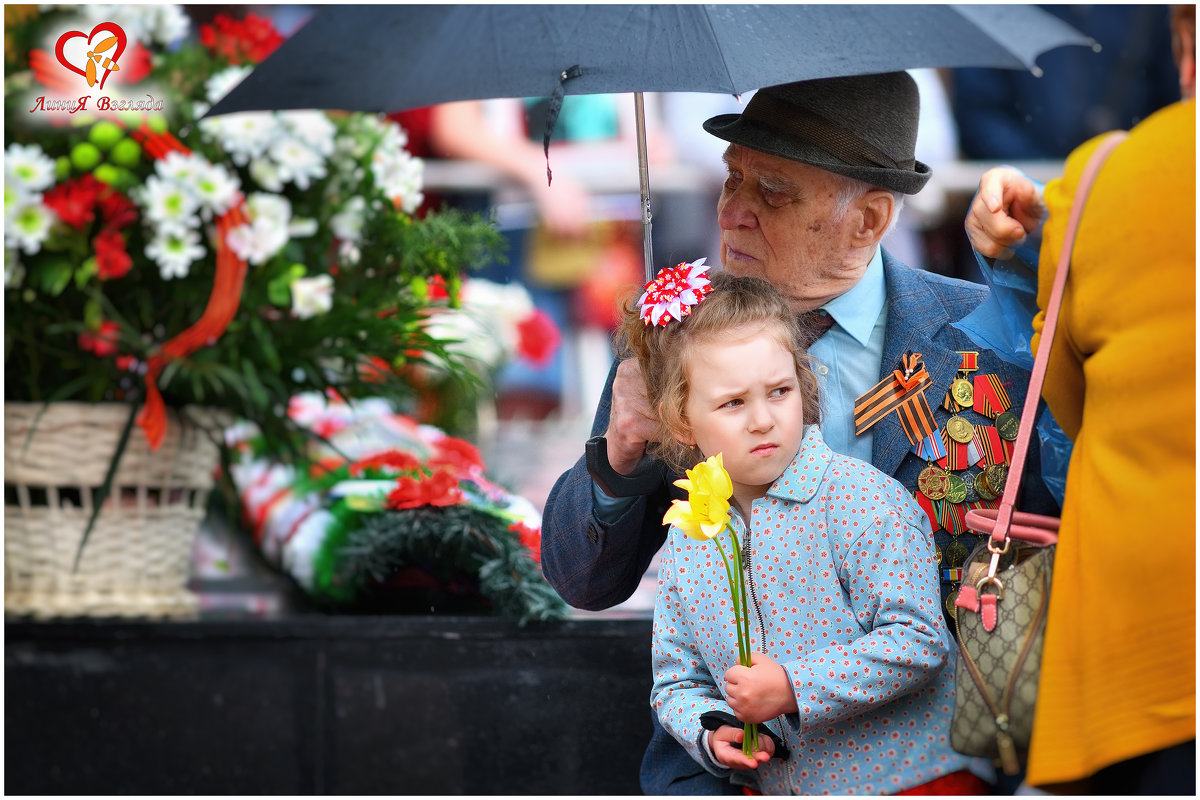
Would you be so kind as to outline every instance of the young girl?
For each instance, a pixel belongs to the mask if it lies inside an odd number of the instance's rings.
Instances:
[[[775,289],[763,280],[706,272],[703,261],[660,272],[635,308],[629,309],[619,334],[639,360],[651,405],[661,417],[657,455],[679,472],[719,453],[732,482],[732,525],[741,542],[750,602],[752,667],[738,666],[736,629],[724,564],[714,543],[692,539],[673,526],[661,557],[653,632],[654,684],[652,702],[662,723],[705,769],[754,791],[772,794],[987,794],[988,786],[967,768],[990,777],[990,766],[952,751],[948,741],[954,680],[950,642],[941,614],[932,541],[925,515],[901,485],[866,463],[834,453],[823,442],[818,424],[817,384],[802,348],[801,324]],[[743,726],[759,722],[759,753],[742,756]]]

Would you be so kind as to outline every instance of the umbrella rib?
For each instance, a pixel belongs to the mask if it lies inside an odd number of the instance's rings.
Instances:
[[[722,66],[730,84],[734,87],[736,96],[740,94],[736,85],[724,52],[723,48],[717,47],[715,48],[720,55]],[[704,6],[704,19],[709,29],[713,43],[719,42],[716,29],[711,18],[711,6]]]

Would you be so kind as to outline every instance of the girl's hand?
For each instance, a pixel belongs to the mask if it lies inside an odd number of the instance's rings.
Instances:
[[[795,713],[798,709],[790,681],[784,668],[763,653],[753,652],[751,656],[751,667],[736,665],[725,672],[725,694],[728,704],[739,719],[745,722],[760,723],[786,713]]]
[[[716,730],[709,733],[709,744],[715,760],[726,767],[737,770],[755,769],[770,759],[774,753],[774,743],[771,738],[760,733],[758,740],[760,748],[752,758],[743,755],[742,748],[744,728],[723,725]]]

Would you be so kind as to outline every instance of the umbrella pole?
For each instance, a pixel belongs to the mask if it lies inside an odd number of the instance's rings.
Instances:
[[[646,283],[652,280],[654,275],[652,248],[652,230],[649,189],[648,164],[645,123],[644,101],[642,92],[634,92],[636,124],[637,150],[639,169],[640,194],[642,215],[644,257],[644,274]]]

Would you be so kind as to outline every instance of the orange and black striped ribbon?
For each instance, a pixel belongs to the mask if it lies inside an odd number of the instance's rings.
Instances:
[[[1001,464],[1008,464],[1008,458],[1007,451],[996,427],[988,425],[973,425],[974,435],[973,441],[977,442],[984,462],[988,465]]]
[[[924,394],[924,389],[931,383],[931,379],[923,364],[921,353],[909,353],[902,357],[901,367],[856,399],[854,410],[855,434],[862,434],[892,412],[899,411],[902,425],[912,445],[916,445],[938,429]]]
[[[977,412],[992,418],[1009,409],[1011,403],[999,377],[993,374],[975,375],[974,382],[974,407]]]
[[[953,534],[961,534],[967,530],[965,521],[966,505],[953,503],[945,499],[938,501],[933,501],[933,508],[939,525],[947,531]]]

